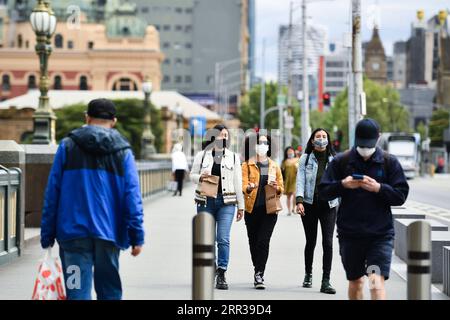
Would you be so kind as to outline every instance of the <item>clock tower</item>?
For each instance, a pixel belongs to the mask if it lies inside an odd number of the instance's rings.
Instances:
[[[378,26],[374,26],[372,38],[368,43],[365,52],[365,74],[369,79],[377,82],[381,84],[386,84],[387,80],[387,66],[386,57],[383,45],[379,36]]]

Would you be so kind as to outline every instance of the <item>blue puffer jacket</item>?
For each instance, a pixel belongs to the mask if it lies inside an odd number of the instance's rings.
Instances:
[[[133,154],[127,141],[114,129],[107,129],[96,126],[85,126],[71,132],[59,145],[49,177],[45,195],[41,226],[41,246],[46,248],[54,244],[55,238],[60,241],[89,237],[111,241],[118,247],[124,250],[130,246],[136,246],[144,244],[143,209],[138,175]]]

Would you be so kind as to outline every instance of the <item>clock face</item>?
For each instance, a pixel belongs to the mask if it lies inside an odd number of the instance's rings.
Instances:
[[[377,62],[373,62],[372,65],[372,69],[378,71],[380,68],[380,64]]]

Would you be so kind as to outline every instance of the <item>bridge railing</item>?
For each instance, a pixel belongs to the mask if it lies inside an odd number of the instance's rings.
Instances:
[[[21,232],[23,232],[21,217],[21,197],[24,197],[21,193],[22,173],[20,169],[16,168],[7,168],[0,165],[0,264],[10,261],[11,259],[20,255],[20,247]]]
[[[166,190],[168,181],[170,181],[172,176],[172,167],[171,162],[167,161],[156,162],[150,161],[138,161],[137,166],[142,197],[144,200],[148,198],[152,195],[158,192]]]

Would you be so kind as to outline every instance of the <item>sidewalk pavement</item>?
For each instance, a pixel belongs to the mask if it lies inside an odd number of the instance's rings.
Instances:
[[[121,255],[121,272],[125,299],[168,299],[172,300],[191,299],[192,253],[192,218],[197,213],[193,199],[194,188],[189,184],[185,189],[182,197],[173,197],[169,194],[165,193],[145,204],[146,243],[142,254],[136,258],[132,257],[129,250]],[[288,216],[282,213],[279,218],[272,237],[269,259],[265,275],[267,288],[264,292],[253,289],[253,274],[244,220],[238,223],[233,222],[231,238],[231,249],[229,270],[227,274],[230,289],[226,291],[215,290],[215,299],[252,300],[278,299],[289,300],[308,300],[347,299],[347,283],[338,252],[337,238],[334,243],[334,254],[331,281],[337,291],[337,295],[327,295],[320,292],[322,250],[320,240],[320,227],[315,255],[313,279],[313,289],[301,288],[304,273],[303,252],[305,241],[301,220],[298,215]],[[0,299],[30,299],[37,270],[39,260],[44,254],[37,241],[29,241],[22,257],[7,265],[0,266]],[[399,272],[392,270],[391,277],[386,284],[388,299],[402,300],[406,299],[405,264],[394,256],[393,268]],[[442,293],[434,292],[433,299],[447,299]],[[369,292],[366,285],[365,298],[369,298]]]

